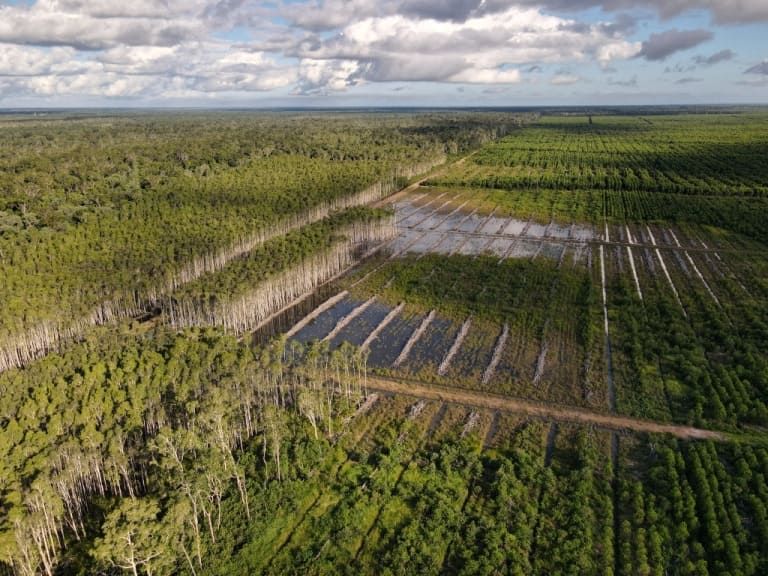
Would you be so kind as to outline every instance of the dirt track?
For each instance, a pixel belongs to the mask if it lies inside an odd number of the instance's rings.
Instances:
[[[722,440],[726,438],[720,432],[679,425],[661,423],[629,417],[595,412],[580,408],[546,404],[514,398],[487,394],[475,391],[456,388],[441,387],[410,381],[368,376],[368,388],[372,390],[405,395],[495,410],[518,413],[554,420],[590,424],[613,430],[630,430],[640,432],[663,433],[686,439],[705,439]]]

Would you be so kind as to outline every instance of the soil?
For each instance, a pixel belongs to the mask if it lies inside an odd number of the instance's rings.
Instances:
[[[368,389],[389,393],[400,394],[424,399],[448,402],[479,408],[524,414],[530,416],[553,420],[595,425],[603,428],[615,430],[630,430],[638,432],[669,434],[685,439],[705,439],[722,440],[726,437],[720,432],[681,425],[663,423],[624,416],[597,412],[585,409],[553,404],[545,404],[512,397],[506,397],[452,387],[429,385],[415,381],[374,376],[368,376]]]

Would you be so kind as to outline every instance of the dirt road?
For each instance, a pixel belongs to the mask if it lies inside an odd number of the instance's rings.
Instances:
[[[608,429],[670,434],[683,439],[705,439],[722,440],[726,437],[719,432],[680,425],[662,423],[624,416],[594,412],[586,409],[556,405],[549,405],[532,401],[483,393],[477,391],[429,385],[414,381],[398,380],[382,377],[368,376],[368,388],[376,391],[400,394],[431,400],[435,400],[495,410],[526,414],[536,417],[578,423],[591,424]]]

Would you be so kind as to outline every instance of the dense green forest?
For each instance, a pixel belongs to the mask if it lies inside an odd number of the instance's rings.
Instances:
[[[114,543],[102,545],[106,554],[131,553],[114,547],[122,534],[156,518],[162,500],[166,526],[148,526],[142,546],[166,546],[168,561],[174,563],[169,550],[183,550],[201,562],[200,540],[203,527],[201,513],[220,515],[221,500],[233,481],[240,495],[246,516],[250,514],[247,483],[259,485],[239,453],[256,442],[265,480],[284,478],[280,452],[289,439],[288,424],[294,412],[303,416],[316,429],[333,436],[335,420],[352,410],[364,393],[364,360],[352,348],[316,355],[296,366],[289,362],[299,351],[286,351],[280,342],[259,351],[213,331],[176,334],[164,331],[138,336],[101,327],[63,355],[49,355],[23,372],[11,371],[0,376],[2,395],[2,530],[0,558],[19,573],[53,573],[64,545],[76,551],[93,533],[93,522],[104,516],[105,526],[115,519],[113,532],[106,531],[102,537]],[[331,379],[343,389],[330,385]]]
[[[0,575],[20,575],[432,574],[436,575],[759,576],[768,573],[768,268],[766,230],[768,114],[752,111],[715,114],[603,114],[442,111],[410,113],[114,113],[0,117],[0,457]]]

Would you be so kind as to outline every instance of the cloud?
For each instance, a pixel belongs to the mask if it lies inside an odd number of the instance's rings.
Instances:
[[[717,24],[748,24],[760,21],[768,21],[768,3],[764,0],[518,0],[517,4],[541,6],[548,10],[563,11],[576,11],[598,7],[609,12],[625,11],[635,9],[653,9],[664,19],[668,19],[692,10],[707,10]]]
[[[581,81],[578,66],[596,63],[605,75],[602,82],[617,86],[634,87],[638,79],[615,80],[608,75],[624,69],[616,63],[636,57],[658,62],[713,37],[707,30],[671,30],[650,36],[643,44],[627,38],[637,30],[639,9],[655,9],[664,18],[694,9],[708,9],[714,20],[759,21],[768,10],[765,0],[555,0],[318,0],[263,2],[257,0],[47,0],[11,2],[0,0],[0,99],[18,95],[43,97],[55,104],[57,96],[139,99],[245,97],[254,92],[283,90],[282,94],[323,95],[370,83],[425,82],[481,85],[483,90],[467,90],[467,94],[500,93],[521,82],[567,85]],[[709,66],[733,59],[733,51],[725,49],[710,55],[703,53],[666,70],[688,77],[696,66]],[[601,22],[578,15],[578,10],[597,7],[606,11]],[[750,74],[766,75],[759,63]]]
[[[701,78],[689,77],[684,77],[675,81],[675,84],[682,85],[693,83],[697,83],[703,81],[703,79]]]
[[[103,51],[86,59],[74,58],[77,53],[73,48],[56,48],[52,49],[6,46],[0,45],[0,80],[5,79],[0,96],[23,95],[42,97],[89,96],[109,98],[161,98],[174,94],[195,95],[203,97],[216,94],[261,92],[294,85],[298,80],[297,68],[281,65],[268,55],[245,45],[210,42],[192,42],[173,47],[144,47],[122,46]]]
[[[462,23],[469,19],[506,11],[512,3],[500,0],[342,0],[314,0],[298,4],[291,3],[284,6],[282,12],[292,23],[305,29],[316,32],[340,28],[353,21],[369,18],[383,18],[389,16],[399,15],[415,19]]]
[[[68,48],[62,48],[46,49],[20,46],[11,44],[0,44],[0,77],[7,76],[25,77],[51,73],[71,61],[75,54],[75,50]]]
[[[711,31],[702,29],[684,30],[671,29],[664,32],[652,34],[648,39],[642,43],[642,47],[637,56],[650,61],[660,61],[677,52],[692,48],[705,42],[712,39],[714,35]]]
[[[398,13],[408,16],[412,16],[421,19],[431,19],[442,21],[463,22],[470,18],[485,14],[498,12],[502,11],[503,3],[497,2],[485,2],[478,0],[452,0],[446,1],[424,0],[404,0],[398,7]]]
[[[736,55],[731,49],[724,49],[713,54],[707,57],[700,55],[695,56],[693,60],[696,64],[708,66],[733,59]]]
[[[744,73],[747,74],[753,74],[768,75],[768,59],[747,69]]]
[[[521,82],[521,70],[541,71],[546,64],[596,61],[604,67],[614,60],[628,58],[640,51],[640,44],[625,40],[622,32],[634,26],[633,18],[619,14],[613,22],[588,24],[543,13],[537,8],[514,7],[504,0],[455,0],[437,3],[430,0],[319,0],[273,8],[272,16],[281,12],[299,25],[293,26],[263,17],[265,5],[249,0],[138,0],[120,3],[109,0],[39,0],[33,4],[0,4],[0,71],[0,75],[31,78],[4,82],[4,92],[46,95],[76,93],[120,97],[231,93],[291,88],[298,94],[322,94],[365,83],[390,82],[430,82],[491,85],[507,85]],[[231,32],[234,26],[246,26],[254,42],[223,41],[216,31]],[[336,26],[335,32],[313,32]]]
[[[325,93],[329,91],[340,91],[345,89],[349,86],[357,83],[356,77],[359,73],[359,63],[353,60],[338,60],[334,61],[303,59],[299,67],[297,93],[308,94]]]
[[[164,15],[150,15],[151,11],[140,2],[132,9],[127,8],[133,4],[127,1],[121,9],[120,4],[97,1],[92,5],[70,1],[40,0],[32,6],[0,6],[0,42],[24,45],[49,46],[67,46],[82,50],[98,50],[120,45],[131,45],[174,46],[186,40],[204,38],[205,28],[200,20],[190,14],[185,17],[180,13],[174,18]],[[169,15],[173,16],[173,7]]]
[[[616,30],[629,31],[634,24],[624,11],[653,9],[661,18],[668,19],[692,10],[706,10],[717,24],[747,24],[759,21],[768,21],[768,3],[763,0],[518,0],[514,2],[507,0],[315,0],[299,4],[287,4],[283,9],[284,15],[294,23],[308,30],[320,31],[338,28],[353,20],[398,14],[423,19],[434,19],[440,21],[463,22],[469,19],[485,15],[502,13],[513,6],[524,8],[542,8],[548,11],[563,12],[574,12],[598,7],[607,12],[617,12],[621,17],[613,25]]]
[[[608,34],[599,25],[573,26],[574,21],[544,14],[534,9],[521,9],[512,7],[502,12],[471,17],[463,22],[443,21],[400,15],[366,18],[349,24],[332,36],[310,34],[299,41],[287,54],[300,59],[313,73],[311,78],[330,79],[336,89],[364,82],[421,81],[491,84],[520,82],[519,67],[535,70],[540,64],[595,60],[604,65],[615,59],[631,57],[640,50],[640,45]],[[303,83],[303,91],[311,91],[323,87],[308,81]],[[347,82],[340,81],[339,70],[347,70]],[[345,62],[340,69],[336,62]]]
[[[608,35],[614,37],[629,33],[633,33],[635,31],[637,24],[637,18],[631,15],[625,13],[617,14],[616,20],[612,22],[600,23],[599,26],[602,31]]]
[[[550,83],[557,86],[562,85],[571,85],[579,82],[582,79],[578,76],[570,74],[559,74],[551,77]]]

